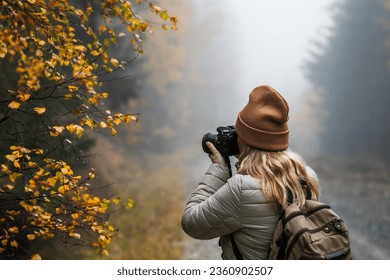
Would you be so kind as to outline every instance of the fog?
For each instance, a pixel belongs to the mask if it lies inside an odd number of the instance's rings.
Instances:
[[[237,6],[237,1],[193,1],[184,5],[169,1],[165,5],[169,6],[172,13],[180,15],[180,29],[173,34],[154,34],[147,40],[145,60],[154,65],[146,70],[149,75],[143,90],[147,96],[152,90],[144,89],[150,85],[166,100],[165,111],[169,111],[174,122],[181,123],[183,128],[193,125],[191,129],[182,133],[179,127],[175,128],[163,118],[158,118],[162,122],[158,130],[161,134],[165,127],[166,137],[186,133],[180,136],[181,140],[187,143],[199,142],[203,133],[213,130],[219,125],[234,124],[238,111],[246,104],[251,89],[261,84],[269,84],[281,92],[290,104],[292,115],[297,111],[304,95],[310,88],[309,82],[305,79],[302,69],[305,60],[316,47],[316,43],[325,41],[327,31],[331,25],[331,13],[332,1],[271,1],[246,1]],[[155,102],[141,111],[141,120],[148,117],[150,108],[154,106],[164,107],[164,103]]]
[[[277,1],[249,0],[240,2],[231,0],[208,1],[204,0],[190,1],[160,1],[159,5],[179,18],[178,31],[156,31],[144,38],[145,54],[140,56],[125,74],[130,77],[112,85],[114,102],[110,105],[125,111],[139,114],[139,122],[122,129],[114,139],[101,139],[96,148],[104,156],[97,158],[101,173],[101,178],[117,184],[118,188],[145,191],[150,189],[170,198],[168,186],[174,186],[174,193],[184,192],[179,208],[172,219],[177,227],[173,230],[179,233],[181,212],[189,195],[211,162],[201,148],[201,137],[208,132],[214,132],[217,126],[234,124],[239,111],[247,102],[250,91],[258,85],[267,84],[277,89],[286,99],[290,106],[291,149],[303,155],[319,174],[325,200],[342,213],[352,229],[356,251],[360,258],[390,258],[390,253],[385,250],[388,238],[389,221],[377,214],[387,210],[385,200],[389,195],[387,187],[389,180],[386,166],[380,162],[355,160],[356,150],[347,155],[339,152],[349,150],[348,143],[331,140],[343,132],[342,126],[337,135],[326,127],[327,123],[337,124],[342,119],[325,119],[333,109],[326,106],[338,102],[326,100],[322,91],[325,87],[309,71],[316,71],[316,76],[321,76],[322,63],[329,61],[340,47],[331,45],[333,35],[337,29],[334,25],[334,14],[340,7],[340,3],[354,3],[348,0],[317,0]],[[357,77],[352,76],[347,80],[340,79],[335,86],[352,83]],[[368,250],[368,245],[377,242],[376,250]],[[328,148],[337,152],[333,155],[324,148],[330,143]],[[335,65],[345,72],[352,71],[339,66],[336,61]],[[362,223],[360,215],[366,215],[367,219]],[[321,54],[332,53],[321,60]],[[332,71],[326,69],[327,76],[332,76]],[[361,194],[370,191],[370,197]],[[370,190],[365,189],[369,181]],[[390,74],[383,70],[383,76]],[[202,258],[214,258],[209,255]]]
[[[281,92],[290,104],[292,133],[292,148],[301,151],[303,146],[307,152],[309,146],[315,151],[316,139],[306,140],[302,146],[302,137],[296,137],[294,126],[304,127],[297,116],[302,106],[305,95],[311,88],[309,81],[305,78],[303,69],[305,61],[320,43],[324,43],[332,23],[332,7],[337,1],[314,1],[246,1],[238,5],[236,1],[169,1],[164,3],[171,12],[179,16],[180,23],[178,32],[156,32],[148,37],[145,45],[146,53],[141,59],[146,76],[135,71],[135,78],[142,84],[139,94],[142,98],[132,103],[133,109],[140,113],[140,124],[143,128],[142,144],[149,143],[149,150],[173,150],[177,151],[179,147],[187,153],[192,153],[191,158],[200,155],[204,159],[200,146],[200,140],[205,132],[215,132],[216,126],[234,124],[239,110],[246,104],[250,91],[255,87],[262,84],[269,84]],[[307,138],[307,132],[303,136]]]

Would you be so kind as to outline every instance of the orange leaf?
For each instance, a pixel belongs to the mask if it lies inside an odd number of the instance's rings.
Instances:
[[[34,254],[31,259],[32,260],[41,260],[41,256],[38,254]]]
[[[31,95],[26,93],[18,93],[18,95],[16,96],[19,100],[23,102],[28,100],[29,99]]]
[[[35,107],[34,110],[38,115],[41,115],[45,113],[46,112],[46,108],[44,107]]]
[[[34,240],[36,236],[34,235],[36,234],[27,234],[27,239],[30,240]]]
[[[16,233],[15,234],[19,233],[19,231],[18,227],[11,227],[13,228],[9,228],[8,231],[12,233]]]
[[[22,104],[16,101],[13,101],[9,103],[8,107],[12,109],[18,109],[20,106]]]

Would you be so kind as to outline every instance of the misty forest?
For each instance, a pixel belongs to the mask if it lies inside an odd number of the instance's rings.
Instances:
[[[243,51],[235,16],[224,12],[224,1],[186,1],[106,0],[102,1],[44,0],[4,0],[0,5],[0,259],[71,259],[75,260],[88,259],[220,259],[218,241],[192,240],[182,231],[180,220],[188,198],[210,163],[208,156],[202,151],[201,140],[205,133],[214,132],[217,126],[234,124],[238,111],[247,101],[249,85],[242,86]],[[328,7],[332,23],[323,37],[312,35],[305,59],[300,62],[300,70],[309,86],[297,95],[289,95],[289,81],[284,79],[282,89],[291,105],[290,127],[291,131],[290,147],[304,156],[308,164],[317,172],[321,186],[321,198],[335,209],[346,222],[350,229],[353,259],[390,259],[390,188],[390,150],[386,140],[390,133],[390,110],[386,109],[390,102],[390,0],[339,0]],[[263,84],[262,75],[268,65],[259,64],[258,84]],[[253,31],[254,38],[262,36]]]

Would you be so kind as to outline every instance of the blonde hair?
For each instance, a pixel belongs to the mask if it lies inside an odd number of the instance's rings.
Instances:
[[[303,187],[303,185],[310,189],[312,195],[312,199],[318,200],[319,196],[319,184],[316,177],[309,175],[304,160],[297,154],[288,150],[277,152],[270,152],[257,149],[249,146],[245,146],[242,151],[239,158],[240,166],[237,173],[250,175],[259,182],[263,193],[266,199],[270,201],[276,202],[284,208],[288,205],[288,190],[291,190],[292,198],[298,205],[303,205],[305,201],[306,191]]]

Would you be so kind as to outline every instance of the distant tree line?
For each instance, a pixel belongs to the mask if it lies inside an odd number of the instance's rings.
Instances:
[[[390,163],[390,148],[388,141],[390,134],[390,112],[389,108],[390,100],[390,76],[389,49],[390,45],[389,36],[390,22],[389,1],[375,0],[371,1],[359,0],[346,0],[335,7],[334,26],[331,30],[327,43],[321,46],[306,65],[307,77],[321,93],[324,100],[326,115],[321,121],[325,131],[320,136],[321,152],[327,154],[335,154],[347,156],[360,155],[369,155]]]

